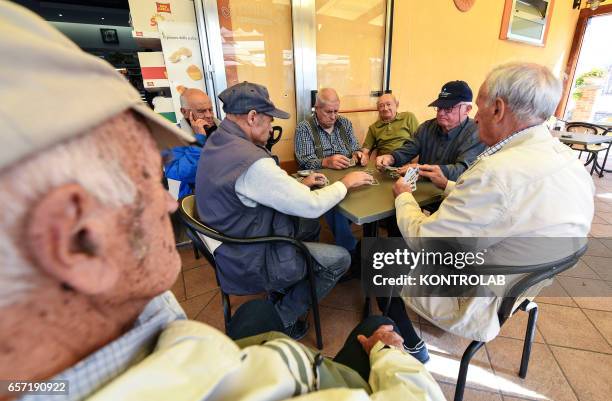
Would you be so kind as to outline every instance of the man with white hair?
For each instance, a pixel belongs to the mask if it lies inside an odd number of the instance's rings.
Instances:
[[[204,145],[206,138],[215,131],[220,123],[214,116],[211,100],[206,93],[199,89],[195,88],[186,88],[180,95],[181,112],[183,117],[179,123],[182,130],[195,137],[197,141],[200,145]]]
[[[374,154],[381,155],[389,154],[399,148],[409,139],[414,135],[418,127],[418,122],[414,114],[410,112],[398,112],[399,101],[390,93],[381,95],[377,101],[377,107],[379,114],[379,119],[370,126],[362,146],[362,164],[365,165]]]
[[[313,114],[302,121],[297,125],[295,135],[295,154],[299,169],[319,169],[326,168],[339,170],[348,168],[351,164],[362,163],[362,154],[358,141],[354,133],[352,124],[348,118],[339,115],[340,100],[336,91],[331,88],[322,88],[317,94]],[[333,234],[336,243],[351,253],[352,260],[355,261],[358,252],[356,251],[357,241],[351,230],[351,224],[349,220],[334,209],[325,214],[326,221]]]
[[[266,333],[238,344],[209,325],[188,320],[169,290],[180,269],[180,257],[176,250],[168,214],[178,207],[161,185],[161,164],[158,147],[177,146],[190,137],[142,104],[138,93],[107,63],[84,52],[39,17],[10,2],[0,1],[0,88],[0,198],[3,208],[0,218],[0,393],[1,400],[24,396],[22,400],[56,399],[83,400],[209,400],[258,398],[275,401],[310,392],[309,399],[364,399],[373,388],[377,399],[390,399],[400,392],[407,399],[444,400],[442,392],[423,366],[402,351],[402,341],[389,318],[369,319],[357,327],[334,362],[278,333]],[[231,329],[236,338],[255,334],[244,321],[260,311],[270,312],[261,322],[272,328],[279,318],[269,303],[253,301],[235,312]],[[25,103],[40,111],[31,119]],[[23,381],[51,381],[24,387]],[[51,389],[42,398],[39,389]],[[24,388],[35,393],[23,394]]]
[[[405,173],[409,163],[418,156],[420,175],[430,178],[442,175],[448,179],[455,180],[465,171],[479,153],[484,150],[484,146],[478,139],[477,127],[473,119],[468,116],[471,110],[472,92],[467,83],[463,81],[449,81],[442,87],[437,99],[428,106],[436,108],[436,118],[426,121],[420,125],[414,136],[405,142],[404,146],[386,155],[377,156],[376,163],[379,169],[388,166],[404,167],[400,170],[401,174]]]
[[[428,237],[496,237],[486,240],[497,249],[503,249],[505,258],[518,265],[536,254],[536,249],[517,248],[511,238],[530,237],[568,237],[585,238],[589,232],[594,212],[594,188],[592,180],[571,149],[554,138],[544,123],[555,110],[561,95],[561,84],[545,66],[527,63],[510,63],[494,68],[487,76],[480,88],[476,102],[478,109],[475,120],[479,128],[479,137],[488,147],[477,158],[476,162],[455,182],[440,176],[432,180],[448,194],[438,211],[429,216],[423,214],[411,193],[411,186],[400,179],[393,185],[398,227],[411,249],[420,249],[420,239]],[[405,297],[404,302],[422,317],[449,332],[478,341],[489,341],[498,334],[500,328],[497,313],[501,297],[447,298],[432,297],[426,298]],[[407,317],[401,318],[404,304],[396,297],[389,316],[397,322],[408,347],[425,346],[411,328]],[[538,242],[532,241],[532,246],[537,247]],[[554,255],[555,260],[565,255]]]

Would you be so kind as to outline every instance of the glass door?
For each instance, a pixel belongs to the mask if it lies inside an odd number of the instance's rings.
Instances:
[[[377,119],[376,102],[383,89],[383,68],[385,53],[385,26],[387,5],[385,0],[315,0],[317,29],[316,38],[317,88],[332,87],[338,92],[341,101],[340,112],[351,121],[360,143],[364,140],[368,126]]]
[[[202,6],[196,5],[196,10],[201,10],[200,29],[206,32],[206,41],[202,43],[210,62],[208,70],[215,96],[227,87],[246,80],[266,86],[274,103],[291,114],[290,120],[276,120],[273,124],[283,127],[283,138],[272,150],[286,165],[294,160],[294,131],[298,122],[311,113],[310,91],[326,87],[336,88],[341,100],[341,112],[352,121],[359,141],[363,141],[369,125],[377,119],[376,99],[384,89],[386,43],[388,38],[387,10],[389,6],[386,0],[199,0]]]

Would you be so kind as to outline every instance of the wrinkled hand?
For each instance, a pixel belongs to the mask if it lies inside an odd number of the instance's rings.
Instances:
[[[348,189],[349,189],[372,183],[373,179],[372,175],[366,173],[362,171],[355,171],[350,173],[349,173],[340,180],[346,187]]]
[[[411,163],[401,166],[397,171],[397,173],[403,176],[404,176],[408,169],[410,168],[417,167],[421,167],[416,163]]]
[[[368,155],[365,153],[361,151],[356,151],[353,155],[353,159],[355,159],[356,165],[366,166],[369,160]]]
[[[419,175],[429,178],[432,182],[436,186],[441,189],[445,189],[447,185],[448,181],[441,169],[439,165],[429,165],[425,164],[419,166]]]
[[[350,159],[343,155],[339,154],[337,154],[327,157],[322,160],[322,164],[324,168],[338,169],[338,170],[347,168],[349,167]]]
[[[382,325],[369,337],[362,335],[358,335],[357,339],[361,344],[366,353],[369,355],[374,345],[379,341],[383,342],[384,344],[398,348],[403,348],[403,338],[399,334],[393,331],[393,325]]]
[[[363,154],[361,158],[361,166],[365,167],[366,166],[368,165],[369,161],[370,160],[368,155],[364,154]]]
[[[393,191],[394,197],[398,197],[401,194],[405,192],[411,193],[412,192],[412,188],[411,184],[407,183],[404,181],[404,177],[399,177],[396,181],[393,187]]]
[[[379,171],[384,170],[384,166],[389,166],[393,165],[395,161],[393,156],[389,154],[388,155],[384,155],[376,157],[376,167]]]
[[[301,183],[311,188],[314,186],[320,187],[325,185],[326,178],[324,174],[318,173],[313,173],[301,180]]]

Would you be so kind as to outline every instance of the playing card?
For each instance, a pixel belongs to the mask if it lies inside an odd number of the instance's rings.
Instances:
[[[398,170],[400,168],[398,167],[388,166],[384,166],[385,170],[387,171],[391,171],[393,172]]]
[[[373,179],[373,181],[369,184],[372,185],[379,185],[379,181],[377,179]]]
[[[355,159],[350,159],[349,163],[349,167],[352,167],[356,165],[356,163]]]
[[[413,167],[408,169],[404,177],[404,181],[407,183],[414,183],[418,180],[419,174],[418,175],[419,170],[418,167]]]
[[[368,169],[361,170],[364,172],[370,175],[373,175],[375,171],[371,169],[368,168]]]

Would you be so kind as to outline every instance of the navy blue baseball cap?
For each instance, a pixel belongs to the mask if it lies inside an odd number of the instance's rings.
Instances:
[[[270,99],[268,91],[265,86],[260,85],[244,81],[228,88],[221,92],[218,97],[223,103],[223,109],[225,113],[232,114],[248,114],[251,110],[277,118],[284,119],[288,119],[291,114],[276,108]]]
[[[428,105],[430,107],[449,108],[454,106],[460,102],[471,102],[473,98],[472,90],[465,81],[455,80],[457,81],[451,81],[444,84],[436,100]]]

